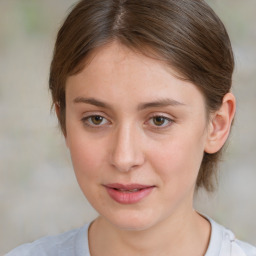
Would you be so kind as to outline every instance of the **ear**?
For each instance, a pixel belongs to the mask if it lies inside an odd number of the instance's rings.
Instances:
[[[211,154],[215,153],[221,149],[227,139],[229,135],[231,126],[234,116],[236,107],[236,103],[234,95],[231,93],[227,93],[224,97],[220,108],[210,116],[210,119],[208,128],[207,139],[205,147],[205,152]]]

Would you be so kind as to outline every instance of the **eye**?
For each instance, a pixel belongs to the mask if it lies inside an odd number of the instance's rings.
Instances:
[[[99,115],[91,115],[93,116],[84,117],[82,120],[82,121],[85,125],[94,127],[98,126],[99,127],[108,123],[108,120],[105,118]]]
[[[149,121],[150,125],[152,125],[156,127],[163,128],[167,127],[168,126],[172,123],[173,120],[167,117],[159,115],[157,115],[152,117],[151,117]]]

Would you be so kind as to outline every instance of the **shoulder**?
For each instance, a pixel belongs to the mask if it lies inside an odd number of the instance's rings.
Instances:
[[[256,247],[253,246],[245,242],[239,240],[235,240],[236,243],[239,248],[244,252],[246,256],[256,256]]]
[[[31,243],[24,244],[16,248],[10,252],[4,256],[30,256],[34,255],[39,256],[63,256],[82,255],[87,256],[88,246],[88,236],[87,238],[89,224],[87,224],[80,228],[74,229],[59,235],[54,236],[50,236],[44,237]]]
[[[236,238],[232,231],[222,226],[210,219],[209,220],[211,224],[212,228],[211,238],[208,250],[206,256],[239,256],[256,256],[256,247],[253,246],[245,242],[243,242],[237,239]]]

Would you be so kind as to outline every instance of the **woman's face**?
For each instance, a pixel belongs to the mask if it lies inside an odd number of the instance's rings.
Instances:
[[[118,227],[124,229],[142,230],[153,226],[176,215],[185,214],[192,209],[193,194],[197,176],[203,156],[207,138],[207,125],[204,99],[197,87],[188,82],[179,80],[171,74],[172,70],[165,64],[132,51],[118,43],[114,42],[96,50],[94,56],[80,73],[68,78],[66,88],[66,142],[70,152],[77,180],[84,194],[92,205],[104,219]]]

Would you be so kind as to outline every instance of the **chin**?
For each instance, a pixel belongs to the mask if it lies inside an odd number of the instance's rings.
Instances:
[[[123,230],[132,231],[142,231],[148,229],[153,226],[154,226],[155,222],[155,218],[152,217],[154,216],[148,216],[145,214],[141,213],[137,214],[128,213],[126,214],[115,216],[110,217],[112,218],[108,218],[108,220],[111,224],[119,229]]]

